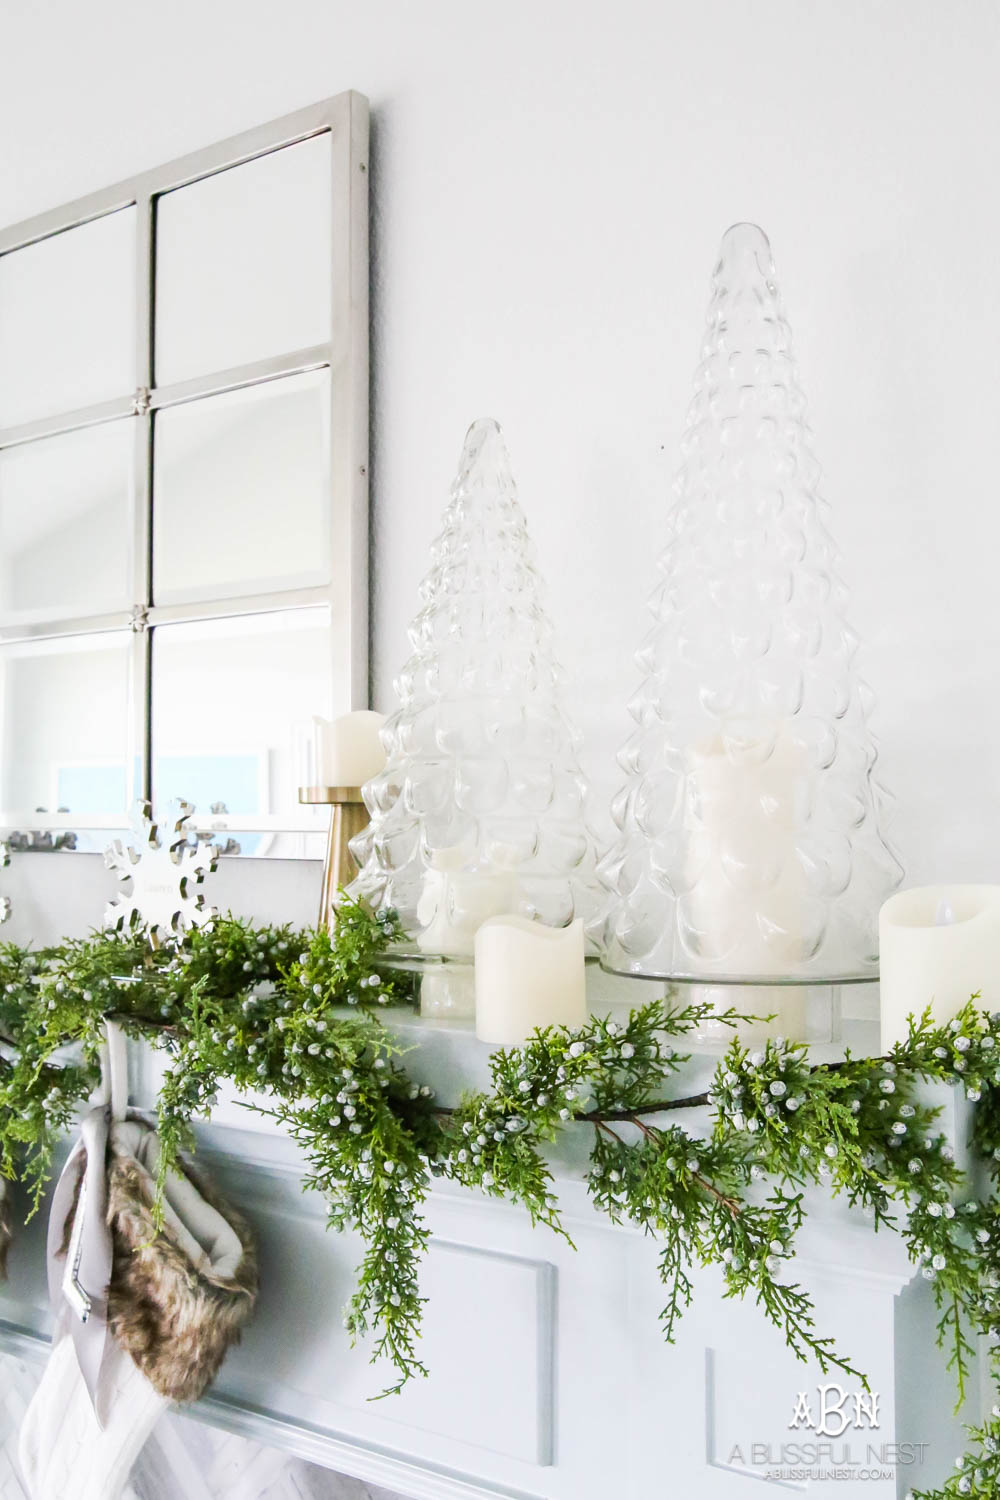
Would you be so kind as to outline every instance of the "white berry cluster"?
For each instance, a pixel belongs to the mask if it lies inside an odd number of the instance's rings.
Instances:
[[[736,1043],[731,1047],[723,1064],[717,1071],[708,1095],[725,1127],[754,1137],[775,1125],[780,1125],[801,1108],[809,1076],[806,1050],[802,1045],[788,1043],[782,1036],[768,1040],[763,1048],[748,1052]]]

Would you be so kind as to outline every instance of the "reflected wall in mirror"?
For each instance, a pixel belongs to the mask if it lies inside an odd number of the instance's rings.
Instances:
[[[326,370],[278,379],[158,412],[154,428],[153,599],[160,604],[328,584],[330,575],[330,494],[329,376]]]
[[[6,626],[126,610],[131,600],[131,540],[134,497],[133,487],[134,419],[125,418],[36,440],[0,450],[0,619]]]
[[[367,704],[367,102],[351,92],[0,233],[0,830],[74,829],[80,848],[101,848],[127,822],[132,797],[193,801],[197,823],[235,854],[321,855],[323,812],[297,803],[296,740],[317,715],[334,715]]]
[[[136,211],[132,206],[46,236],[0,257],[0,429],[6,430],[63,412],[70,412],[131,395],[134,388]]]

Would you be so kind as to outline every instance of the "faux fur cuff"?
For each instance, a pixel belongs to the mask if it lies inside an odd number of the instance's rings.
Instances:
[[[205,1393],[254,1308],[259,1284],[256,1248],[250,1225],[217,1194],[204,1174],[183,1157],[167,1186],[163,1228],[155,1231],[152,1211],[159,1146],[151,1120],[132,1110],[126,1124],[113,1126],[108,1148],[108,1189],[107,1218],[112,1240],[112,1265],[108,1296],[108,1329],[115,1342],[126,1351],[159,1395],[176,1402],[193,1402]],[[87,1161],[81,1154],[71,1208],[64,1223],[60,1256],[66,1256]]]
[[[197,1400],[212,1382],[230,1346],[239,1340],[241,1329],[254,1308],[258,1286],[257,1257],[252,1232],[244,1219],[221,1200],[201,1173],[184,1160],[180,1174],[205,1203],[222,1216],[239,1241],[236,1253],[217,1259],[202,1253],[196,1263],[190,1252],[190,1237],[172,1227],[169,1216],[161,1231],[155,1232],[152,1215],[152,1178],[134,1155],[120,1153],[113,1146],[110,1152],[108,1215],[113,1237],[113,1267],[109,1293],[109,1329],[116,1342],[127,1351],[158,1393],[179,1403]]]

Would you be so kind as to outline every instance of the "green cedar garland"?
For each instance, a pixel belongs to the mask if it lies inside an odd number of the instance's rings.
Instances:
[[[306,1185],[324,1193],[331,1227],[358,1231],[366,1247],[346,1320],[353,1336],[372,1334],[372,1358],[389,1357],[397,1372],[393,1393],[423,1368],[418,1355],[421,1307],[417,1269],[429,1237],[421,1214],[433,1177],[442,1176],[525,1207],[533,1220],[565,1235],[544,1149],[563,1129],[583,1122],[594,1131],[587,1188],[598,1210],[656,1236],[665,1291],[663,1326],[668,1341],[692,1294],[691,1267],[720,1264],[728,1296],[752,1297],[799,1357],[861,1375],[814,1323],[810,1298],[786,1275],[808,1188],[822,1183],[865,1211],[875,1227],[899,1231],[937,1298],[940,1340],[964,1399],[978,1333],[989,1338],[1000,1381],[1000,1207],[976,1199],[919,1089],[924,1081],[960,1082],[976,1105],[974,1145],[1000,1172],[1000,1016],[986,1016],[972,1000],[952,1023],[939,1027],[926,1012],[889,1056],[811,1067],[805,1046],[774,1039],[752,1051],[733,1040],[706,1094],[680,1099],[667,1085],[686,1057],[675,1049],[703,1018],[701,1008],[657,1001],[636,1008],[624,1022],[596,1016],[582,1029],[542,1028],[523,1046],[492,1055],[492,1087],[447,1110],[410,1079],[380,1010],[413,1001],[412,978],[379,964],[399,932],[395,915],[346,903],[336,933],[253,926],[229,916],[155,951],[143,929],[101,933],[36,952],[3,944],[0,956],[0,1172],[25,1182],[37,1209],[57,1146],[98,1081],[103,1020],[109,1017],[168,1053],[158,1108],[164,1171],[179,1150],[193,1146],[192,1119],[208,1112],[222,1082],[268,1097],[261,1109],[286,1127],[309,1161]],[[1000,1410],[997,1406],[942,1491],[916,1493],[919,1500],[1000,1493]],[[672,1112],[699,1106],[710,1112],[708,1137],[671,1122]]]

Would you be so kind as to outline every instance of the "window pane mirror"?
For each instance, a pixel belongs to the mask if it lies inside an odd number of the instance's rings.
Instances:
[[[367,102],[350,92],[3,232],[0,242],[0,824],[18,848],[52,846],[46,831],[70,832],[76,849],[100,849],[127,823],[132,800],[185,798],[227,854],[315,857],[322,853],[323,810],[298,805],[298,755],[314,715],[338,714],[367,704]]]

